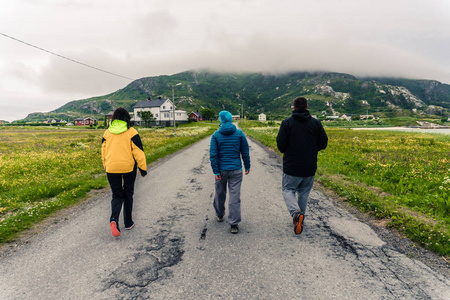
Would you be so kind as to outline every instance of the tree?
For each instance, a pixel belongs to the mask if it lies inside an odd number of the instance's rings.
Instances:
[[[146,125],[150,124],[154,119],[153,114],[152,115],[151,111],[138,111],[137,113],[139,117],[144,123]]]
[[[202,109],[200,112],[205,118],[207,120],[212,120],[214,119],[216,114],[214,110],[213,109],[205,108],[206,109]]]

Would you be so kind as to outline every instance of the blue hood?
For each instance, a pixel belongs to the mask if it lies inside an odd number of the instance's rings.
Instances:
[[[230,135],[234,133],[237,130],[235,125],[233,124],[232,123],[232,116],[230,112],[226,111],[221,111],[219,114],[219,118],[221,122],[221,124],[218,130],[221,134],[226,135]]]
[[[230,112],[226,111],[221,111],[219,114],[219,118],[221,122],[221,123],[232,122],[232,116]]]

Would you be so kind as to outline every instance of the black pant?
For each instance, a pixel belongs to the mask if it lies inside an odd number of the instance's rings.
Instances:
[[[110,218],[110,222],[114,221],[118,222],[119,216],[123,204],[124,210],[124,223],[125,227],[129,227],[133,224],[132,217],[133,197],[134,191],[134,187],[136,176],[136,167],[132,172],[128,173],[107,173],[107,177],[112,191],[112,202],[111,200],[112,213]]]

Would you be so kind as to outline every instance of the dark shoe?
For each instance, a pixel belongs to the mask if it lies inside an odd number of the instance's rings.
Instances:
[[[223,222],[224,220],[223,216],[217,216],[218,223],[219,222]]]
[[[136,223],[132,222],[131,226],[127,227],[125,227],[126,230],[130,230],[136,225],[134,224]]]
[[[110,223],[111,233],[114,237],[118,237],[122,234],[121,233],[116,221],[112,221]]]
[[[294,227],[294,231],[297,235],[302,233],[303,229],[304,214],[300,214],[302,213],[299,211],[298,211],[293,218]]]
[[[239,226],[237,225],[231,225],[230,233],[231,232],[233,234],[237,234],[239,231]]]

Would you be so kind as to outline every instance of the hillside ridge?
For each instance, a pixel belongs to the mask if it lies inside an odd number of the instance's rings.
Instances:
[[[219,73],[208,71],[188,71],[176,74],[146,77],[134,81],[123,88],[107,95],[85,99],[72,101],[48,113],[31,113],[23,121],[43,121],[50,118],[70,119],[91,116],[101,119],[108,113],[120,106],[132,111],[133,106],[140,100],[161,97],[172,99],[172,87],[174,86],[175,101],[178,108],[189,111],[197,111],[207,107],[216,111],[225,110],[238,114],[242,104],[246,115],[254,115],[264,113],[274,116],[284,116],[290,113],[292,100],[298,96],[306,96],[310,101],[310,111],[314,114],[364,114],[368,113],[381,116],[392,116],[416,114],[447,115],[450,108],[450,86],[434,80],[420,80],[399,78],[377,77],[358,78],[350,74],[329,72],[252,73]]]

